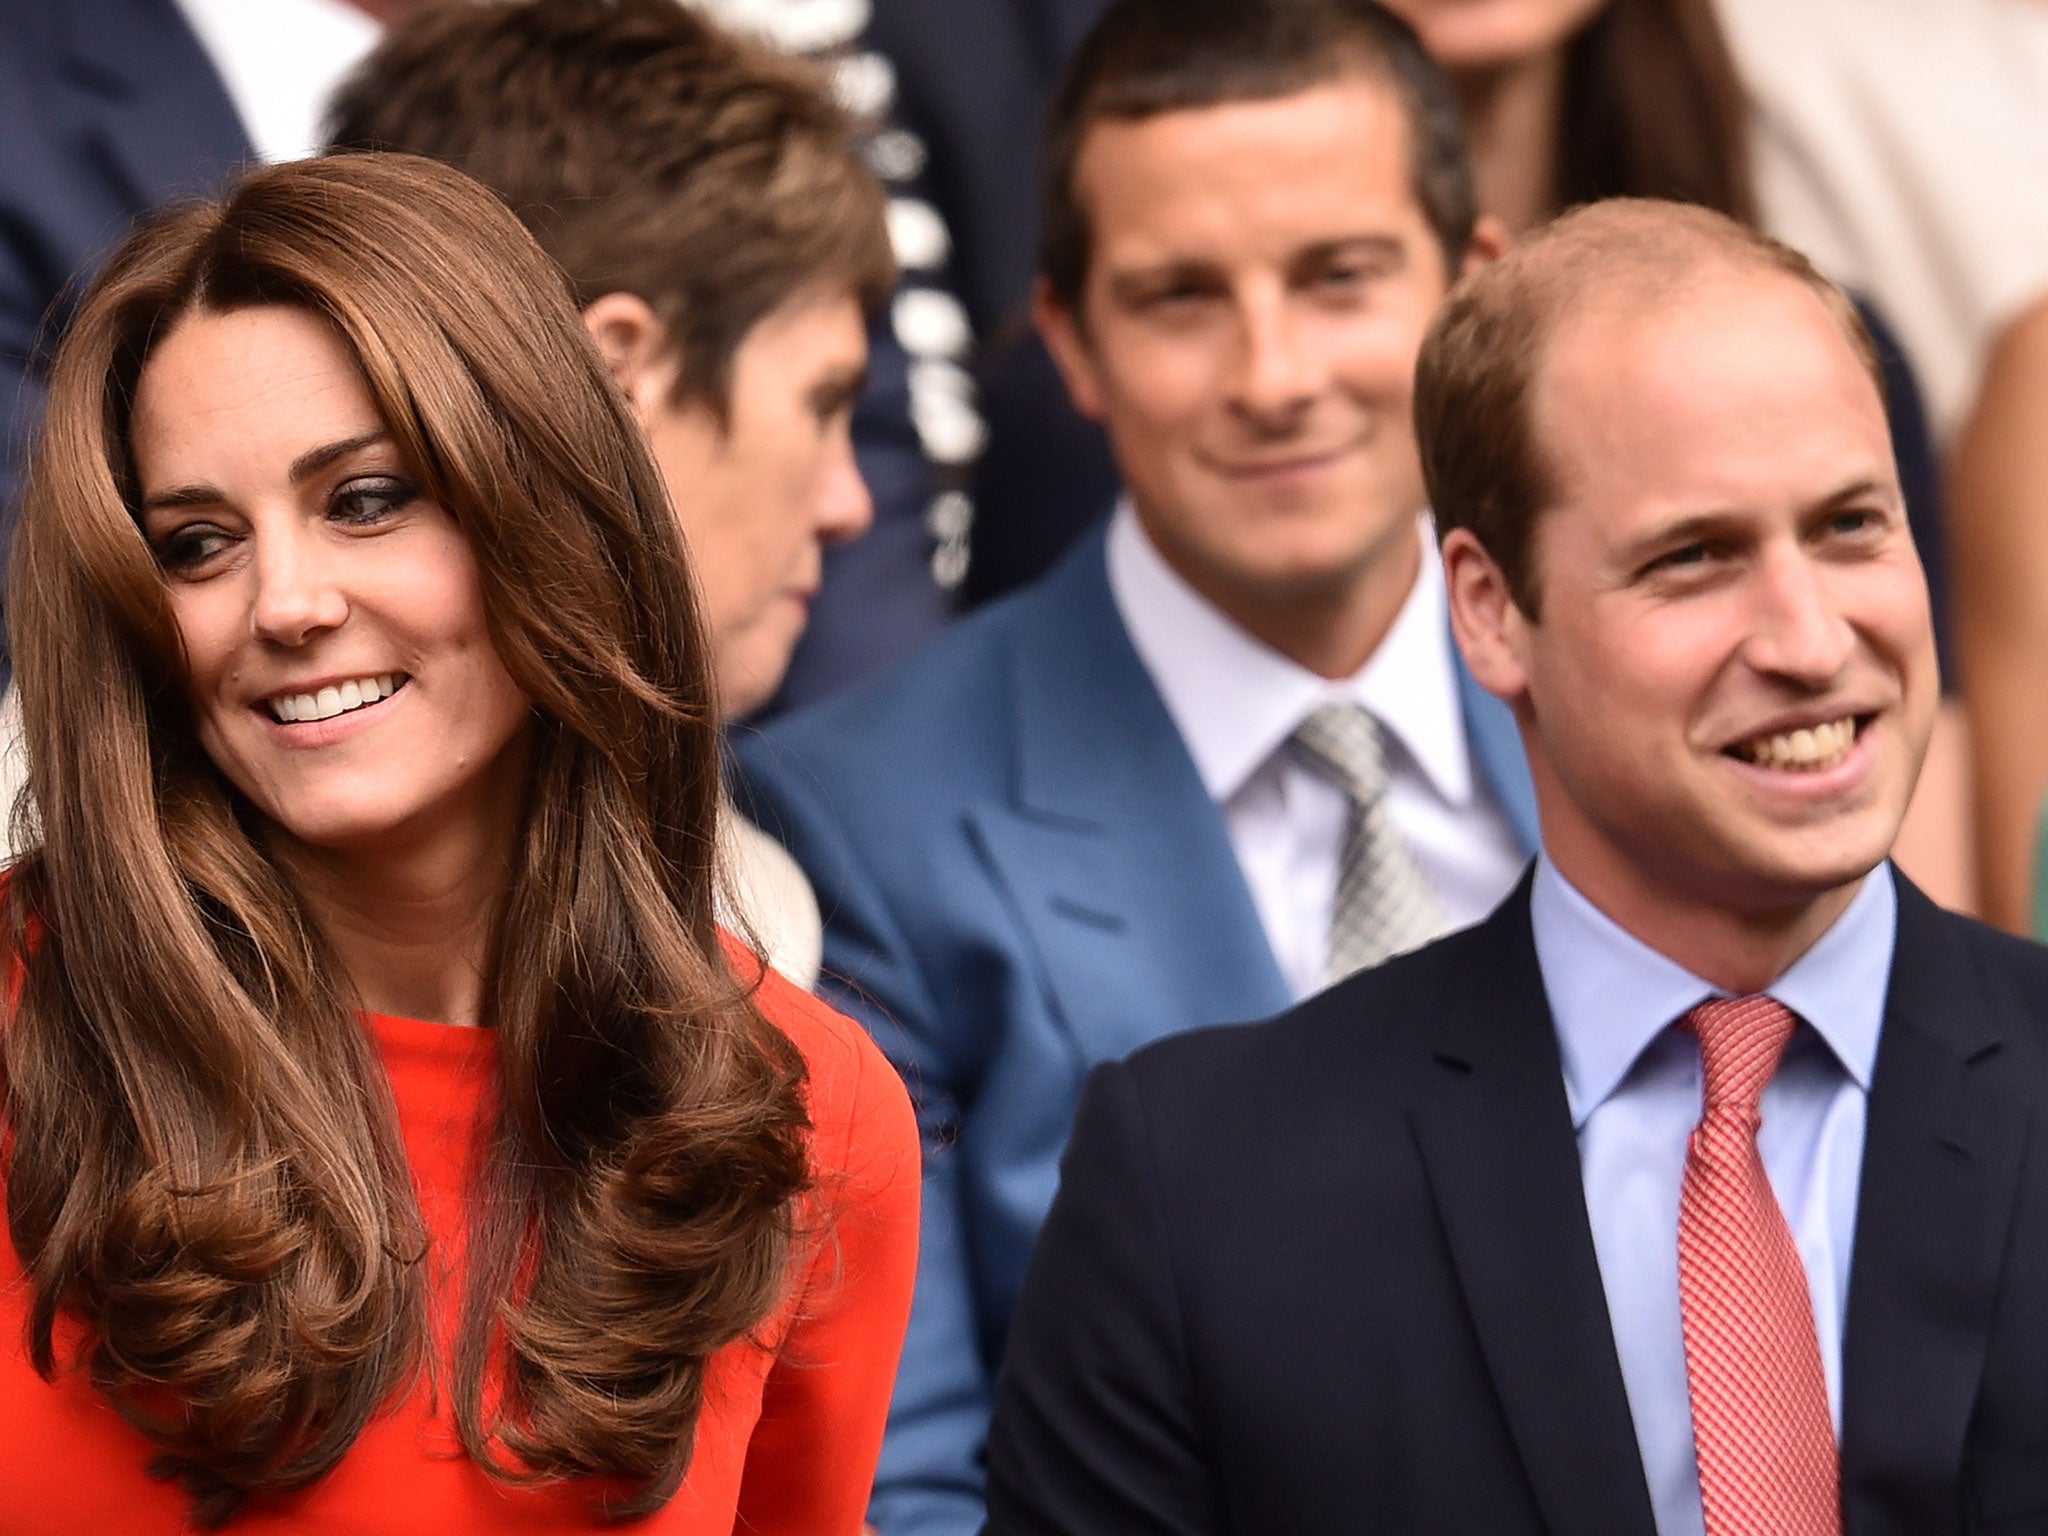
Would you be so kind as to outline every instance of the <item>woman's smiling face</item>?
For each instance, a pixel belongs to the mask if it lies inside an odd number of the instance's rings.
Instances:
[[[417,489],[342,337],[323,319],[293,306],[188,312],[152,351],[136,389],[130,437],[146,536],[162,570],[185,652],[188,688],[200,742],[216,766],[274,826],[311,847],[342,851],[433,839],[470,817],[501,824],[521,793],[531,703],[500,660],[489,633],[474,552],[454,518]]]

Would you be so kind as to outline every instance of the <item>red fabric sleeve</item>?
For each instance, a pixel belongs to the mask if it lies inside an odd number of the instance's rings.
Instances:
[[[756,998],[765,1013],[801,1047],[809,1065],[816,1189],[806,1217],[808,1252],[791,1322],[764,1389],[761,1414],[748,1447],[735,1529],[764,1536],[851,1536],[860,1530],[870,1495],[915,1281],[921,1148],[910,1101],[897,1074],[859,1027],[771,972]]]

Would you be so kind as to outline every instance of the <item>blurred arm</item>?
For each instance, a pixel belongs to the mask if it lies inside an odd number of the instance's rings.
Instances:
[[[1979,399],[1954,446],[1950,468],[1958,648],[1974,758],[1975,821],[1983,915],[2013,932],[2028,932],[2036,832],[2048,779],[2048,296],[2011,324],[1990,358]]]

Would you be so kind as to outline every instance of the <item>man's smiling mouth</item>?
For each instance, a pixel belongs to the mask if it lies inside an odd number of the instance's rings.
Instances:
[[[1739,759],[1761,767],[1802,772],[1818,772],[1834,766],[1844,758],[1854,746],[1859,729],[1859,718],[1852,715],[1811,727],[1791,730],[1738,743],[1727,750]]]

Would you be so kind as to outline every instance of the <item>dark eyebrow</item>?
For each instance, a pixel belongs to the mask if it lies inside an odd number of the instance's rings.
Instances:
[[[1301,249],[1291,260],[1290,265],[1297,267],[1349,255],[1365,256],[1398,264],[1406,260],[1407,247],[1401,239],[1393,235],[1368,234],[1342,237],[1317,242]]]
[[[1637,559],[1654,550],[1676,547],[1741,532],[1748,522],[1740,510],[1732,509],[1694,514],[1654,528],[1623,546],[1631,559]],[[1839,486],[1800,515],[1802,521],[1813,516],[1824,516],[1858,502],[1876,499],[1897,507],[1901,502],[1899,488],[1878,476],[1865,476]]]
[[[365,448],[389,441],[389,434],[381,428],[311,450],[294,459],[288,471],[289,478],[295,486],[342,459]]]
[[[289,480],[296,485],[351,454],[389,440],[389,434],[380,428],[375,430],[309,450],[294,460],[288,470]],[[143,511],[219,504],[224,498],[217,489],[203,485],[192,485],[172,489],[149,496],[143,501]]]
[[[1740,513],[1732,510],[1698,513],[1655,526],[1628,542],[1627,548],[1633,551],[1643,551],[1668,546],[1679,546],[1726,534],[1743,526],[1746,521]]]
[[[814,410],[828,411],[839,409],[857,400],[865,389],[869,370],[866,364],[856,366],[835,370],[815,382],[809,393],[809,402]]]
[[[1818,504],[1816,511],[1831,511],[1855,502],[1876,499],[1896,504],[1902,500],[1902,492],[1896,484],[1873,476],[1849,482],[1826,497]]]

